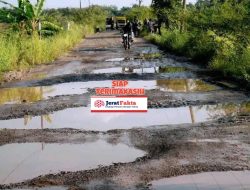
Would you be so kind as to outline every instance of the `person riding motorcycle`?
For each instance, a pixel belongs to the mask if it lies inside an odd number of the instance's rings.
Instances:
[[[123,32],[124,34],[128,34],[131,40],[132,43],[133,41],[133,28],[132,24],[128,19],[128,21],[125,26],[124,25]]]

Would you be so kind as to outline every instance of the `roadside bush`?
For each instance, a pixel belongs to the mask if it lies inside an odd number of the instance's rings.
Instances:
[[[125,15],[128,19],[133,20],[136,18],[140,21],[142,22],[146,19],[153,18],[155,18],[155,14],[154,16],[152,8],[144,6],[138,7],[140,6],[136,6],[132,7],[133,8],[127,10],[126,12],[125,10],[124,17]]]
[[[83,27],[78,25],[73,25],[69,31],[63,31],[53,36],[45,38],[40,39],[38,34],[34,34],[33,36],[21,36],[17,33],[14,33],[8,36],[4,36],[0,37],[0,71],[7,71],[15,69],[21,69],[29,66],[51,62],[71,48],[78,42],[86,35],[94,32],[92,27],[88,26]]]
[[[223,75],[231,75],[235,77],[245,79],[249,81],[250,81],[250,49],[249,47],[245,49],[241,55],[240,55],[235,52],[231,52],[226,55],[221,54],[217,54],[212,60],[210,63],[210,68],[221,71],[225,74]]]
[[[93,6],[86,8],[79,9],[75,8],[70,8],[54,9],[46,10],[45,12],[48,19],[56,23],[59,23],[65,25],[68,21],[72,21],[77,24],[87,26],[89,26],[93,28],[99,28],[103,31],[106,27],[106,19],[109,13],[106,8],[101,6],[93,5]]]
[[[155,34],[151,34],[146,37],[146,39],[158,45],[162,48],[176,53],[179,54],[184,54],[186,50],[186,45],[188,42],[190,38],[190,34],[188,33],[180,33],[180,32],[176,30],[172,31],[164,30],[162,31],[162,35]]]
[[[244,48],[238,43],[236,39],[232,36],[227,35],[227,37],[218,35],[212,31],[202,32],[196,33],[192,35],[187,32],[181,33],[178,31],[171,31],[163,30],[162,35],[154,34],[150,34],[144,38],[158,45],[162,48],[180,55],[184,55],[191,58],[195,61],[209,66],[209,68],[220,71],[226,75],[234,76],[234,77],[246,79],[246,80],[250,81],[250,46]]]
[[[7,39],[3,36],[0,36],[0,50],[1,48],[0,55],[0,71],[6,71],[11,69],[14,68],[18,60],[18,47],[17,47],[12,39]]]
[[[185,32],[186,33],[181,33],[177,30],[173,30],[175,31],[164,31],[163,35],[164,41],[164,46],[168,49],[177,53],[178,54],[185,54],[186,46],[190,39],[190,37],[189,33]]]
[[[185,54],[194,60],[194,61],[204,63],[208,63],[216,53],[216,48],[213,37],[208,33],[200,32],[202,33],[197,33],[191,36],[191,37],[187,43],[185,49],[186,49],[186,53]]]

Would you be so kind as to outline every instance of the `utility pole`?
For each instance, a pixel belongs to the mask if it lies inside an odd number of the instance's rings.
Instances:
[[[82,1],[80,0],[80,9],[82,9]]]
[[[90,8],[91,4],[90,0],[88,0],[89,6]]]
[[[141,7],[142,3],[143,0],[138,0],[139,4],[139,7]]]
[[[183,10],[183,14],[184,12],[183,17],[181,21],[180,32],[183,32],[185,29],[185,23],[184,18],[185,20],[186,5],[186,0],[183,0],[182,2]]]
[[[186,10],[186,0],[183,0],[183,10]]]

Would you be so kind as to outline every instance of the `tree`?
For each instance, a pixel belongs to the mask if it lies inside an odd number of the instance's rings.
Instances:
[[[142,6],[140,7],[138,6],[134,6],[123,14],[130,20],[138,19],[138,20],[143,22],[145,19],[154,18],[154,14],[153,13],[152,8],[146,6]]]
[[[38,30],[38,25],[40,24],[38,23],[42,21],[42,15],[45,2],[45,0],[37,0],[37,2],[34,6],[29,0],[17,0],[18,5],[16,6],[7,2],[3,0],[0,0],[0,3],[4,4],[10,7],[10,9],[0,9],[0,20],[6,22],[14,24],[17,24],[19,29],[22,30],[24,29],[32,33]],[[46,21],[44,21],[45,26],[46,25],[50,27],[49,28],[57,29],[57,31],[60,27]]]
[[[169,27],[170,29],[172,21],[173,22],[175,22],[179,19],[177,18],[180,11],[181,6],[182,4],[182,0],[152,0],[152,6],[156,15],[158,19],[159,25],[161,25],[163,21],[168,29]]]

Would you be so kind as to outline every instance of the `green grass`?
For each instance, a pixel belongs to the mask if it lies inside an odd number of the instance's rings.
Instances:
[[[161,67],[160,69],[160,73],[171,73],[182,72],[187,71],[187,69],[183,67]]]
[[[148,60],[153,59],[158,59],[162,57],[163,56],[159,53],[157,52],[155,53],[144,53],[139,56],[141,57],[139,58]]]
[[[154,34],[150,34],[144,38],[158,45],[162,48],[173,53],[191,58],[195,61],[201,64],[205,64],[211,69],[215,70],[220,71],[226,76],[230,76],[250,81],[250,45],[246,48],[241,46],[240,41],[234,40],[234,36],[228,36],[228,37],[216,35],[213,31],[201,32],[197,32],[192,34],[187,32],[181,33],[177,31],[171,31],[163,30],[162,35]]]
[[[248,81],[250,81],[250,47],[246,48],[243,53],[239,55],[237,55],[234,53],[232,53],[226,56],[224,55],[219,54],[213,57],[212,61],[210,63],[209,67],[215,70],[221,71],[225,74],[223,75],[229,75],[246,79]]]
[[[40,64],[48,63],[54,60],[66,52],[73,47],[86,35],[94,32],[93,28],[88,26],[83,27],[81,26],[75,25],[68,31],[63,31],[54,36],[40,39],[38,35],[28,36],[22,36],[18,33],[14,33],[14,32],[7,36],[5,35],[0,36],[0,72],[4,72],[12,70],[17,70]]]
[[[176,30],[172,31],[164,30],[162,31],[162,35],[155,34],[151,34],[147,36],[146,35],[146,39],[160,46],[160,47],[170,51],[172,51],[176,53],[182,53],[184,50],[185,46],[189,40],[190,38],[190,37],[189,33],[180,33],[180,32]]]

